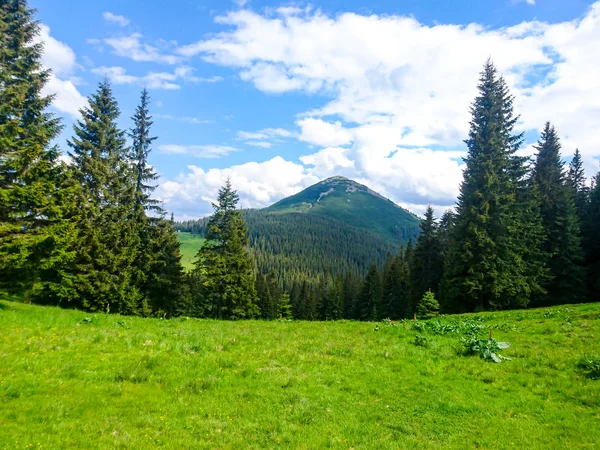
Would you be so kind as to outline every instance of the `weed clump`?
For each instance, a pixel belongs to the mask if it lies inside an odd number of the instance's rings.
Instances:
[[[580,360],[577,366],[579,370],[583,372],[588,378],[597,380],[600,379],[600,355],[593,356],[586,356]]]

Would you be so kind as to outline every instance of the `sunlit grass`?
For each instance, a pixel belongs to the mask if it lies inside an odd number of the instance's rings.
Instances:
[[[177,235],[178,240],[180,243],[180,247],[182,258],[182,264],[185,270],[190,270],[193,266],[193,262],[199,250],[205,241],[205,239],[187,232],[178,232]]]
[[[228,449],[251,448],[388,448],[499,449],[598,448],[600,437],[600,381],[589,378],[578,368],[584,355],[600,355],[600,304],[593,304],[546,309],[482,314],[484,325],[493,329],[494,337],[512,345],[502,353],[513,360],[498,364],[460,355],[460,336],[419,331],[428,338],[425,348],[414,344],[416,333],[409,322],[393,326],[353,322],[225,322],[189,319],[157,320],[87,313],[2,301],[0,307],[0,448],[119,448]]]

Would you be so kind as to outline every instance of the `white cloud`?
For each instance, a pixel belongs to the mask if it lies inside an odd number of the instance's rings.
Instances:
[[[183,59],[179,56],[171,54],[156,46],[142,42],[144,36],[139,33],[132,33],[130,35],[101,39],[89,39],[88,42],[99,46],[106,45],[117,55],[123,57],[131,59],[137,62],[151,62],[169,64],[178,64]],[[167,47],[172,46],[168,43],[162,42]]]
[[[176,180],[162,183],[157,192],[157,197],[164,201],[170,210],[174,211],[178,219],[202,217],[212,212],[211,203],[216,199],[218,190],[230,176],[234,187],[240,193],[240,206],[247,208],[264,207],[285,196],[289,196],[318,181],[317,177],[307,173],[303,166],[286,160],[278,156],[270,160],[261,163],[251,162],[224,169],[216,169],[204,170],[196,166],[189,166],[187,174],[181,176]]]
[[[121,15],[117,15],[110,12],[104,12],[103,15],[104,20],[110,23],[113,23],[119,25],[117,26],[126,27],[130,22],[130,20],[125,17]]]
[[[238,133],[238,138],[243,139],[252,139],[256,140],[276,138],[288,138],[294,136],[294,134],[288,130],[280,128],[269,128],[254,132],[240,131]]]
[[[221,77],[201,78],[193,75],[193,69],[189,67],[178,67],[172,72],[151,72],[143,76],[135,76],[127,74],[126,68],[118,66],[106,67],[103,66],[92,69],[92,72],[99,75],[108,77],[114,84],[137,84],[145,86],[149,89],[158,89],[175,90],[180,89],[180,82],[202,83],[201,82],[213,83],[218,81]]]
[[[79,116],[79,109],[83,107],[87,102],[84,96],[80,94],[76,86],[79,80],[73,73],[82,68],[76,63],[76,56],[73,50],[67,45],[51,36],[49,27],[42,24],[40,27],[40,34],[37,39],[44,44],[44,51],[41,62],[44,67],[52,70],[52,74],[42,92],[45,95],[55,94],[53,105],[58,111],[66,113],[74,117]]]
[[[209,63],[230,67],[259,90],[269,94],[296,91],[309,95],[318,93],[328,99],[321,107],[302,113],[297,122],[299,132],[290,131],[288,136],[322,148],[300,159],[303,163],[311,166],[306,173],[318,177],[342,173],[361,180],[395,201],[412,205],[451,205],[456,197],[462,175],[461,159],[470,119],[469,106],[476,94],[478,75],[485,60],[491,55],[516,97],[515,109],[521,116],[518,128],[525,131],[538,130],[550,119],[561,135],[564,155],[568,157],[577,146],[584,156],[589,175],[596,172],[600,148],[597,144],[600,117],[600,2],[596,2],[581,19],[560,23],[526,22],[510,27],[494,29],[477,24],[459,25],[445,24],[425,25],[407,16],[345,13],[330,17],[319,10],[292,8],[268,9],[262,14],[247,10],[236,10],[214,19],[225,31],[177,49],[176,54],[188,57],[197,55]],[[270,142],[275,138],[264,131],[238,132],[238,139]]]
[[[271,142],[263,141],[248,141],[244,143],[250,146],[266,148],[271,148],[273,144]]]
[[[233,0],[233,1],[238,7],[242,8],[247,4],[249,0]]]
[[[155,119],[159,119],[179,121],[192,124],[210,124],[215,122],[212,120],[201,119],[194,117],[184,116],[178,117],[180,116],[175,116],[168,114],[156,114],[153,116]],[[157,106],[163,106],[161,104]]]
[[[299,140],[324,147],[331,146],[345,145],[350,143],[353,139],[353,132],[343,127],[339,121],[334,123],[326,122],[322,120],[308,117],[297,122],[302,131],[299,136]]]
[[[158,150],[162,153],[169,154],[186,155],[201,158],[207,158],[209,159],[220,158],[240,150],[234,147],[223,145],[185,145],[167,144],[158,146]]]

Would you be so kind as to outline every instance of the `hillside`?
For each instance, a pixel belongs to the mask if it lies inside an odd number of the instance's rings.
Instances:
[[[311,214],[335,219],[355,228],[365,230],[393,241],[405,241],[407,237],[406,230],[411,230],[419,226],[420,219],[408,211],[404,209],[365,186],[344,177],[336,176],[324,180],[307,188],[299,193],[286,198],[265,209],[266,212]]]
[[[577,366],[584,355],[600,355],[599,303],[537,310],[500,312],[445,318],[444,323],[476,322],[494,330],[494,336],[512,345],[502,353],[513,360],[497,364],[457,353],[461,335],[414,331],[410,320],[393,327],[383,324],[352,322],[213,321],[182,318],[167,320],[98,314],[0,301],[0,423],[0,448],[46,448],[225,449],[248,448],[327,448],[536,449],[595,448],[600,440],[600,381],[589,378]],[[427,338],[426,348],[414,344],[417,332]]]
[[[328,270],[335,274],[351,272],[363,276],[372,262],[382,264],[388,252],[396,253],[401,246],[418,235],[420,220],[414,215],[364,186],[342,177],[333,177],[316,184],[265,209],[244,211],[244,216],[248,224],[251,248],[258,267],[263,273],[275,272],[288,288],[294,282],[307,278],[314,279]],[[178,230],[203,236],[206,230],[207,218],[199,221],[189,221],[176,224]],[[180,233],[180,239],[187,246],[192,238]]]

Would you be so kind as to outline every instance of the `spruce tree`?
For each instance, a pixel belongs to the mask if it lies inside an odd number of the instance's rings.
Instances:
[[[342,296],[343,300],[343,317],[347,319],[358,319],[356,304],[359,290],[360,290],[361,281],[350,272],[348,272],[344,278],[343,287],[343,292]]]
[[[134,217],[134,187],[124,132],[118,128],[117,123],[120,112],[109,83],[105,80],[88,100],[88,105],[81,110],[82,117],[74,127],[75,136],[67,143],[70,147],[72,178],[78,187],[76,201],[78,239],[75,245],[76,257],[73,271],[76,278],[74,292],[67,300],[70,305],[94,311],[108,311],[129,314],[145,314],[149,312],[149,308],[136,284],[132,267],[139,249],[139,239],[136,232]]]
[[[195,263],[195,271],[201,275],[203,280],[205,298],[212,306],[215,318],[224,319],[240,319],[256,317],[259,312],[256,303],[256,292],[254,283],[253,264],[248,252],[248,244],[247,227],[241,212],[237,207],[239,197],[228,179],[223,187],[219,190],[217,202],[213,204],[214,212],[208,223],[207,241],[199,251]]]
[[[545,236],[542,246],[543,251],[549,255],[548,265],[551,277],[544,286],[547,294],[536,299],[537,305],[549,305],[565,303],[573,303],[581,300],[584,295],[584,278],[581,265],[583,259],[579,233],[579,221],[573,197],[574,192],[567,185],[560,153],[560,141],[555,129],[548,121],[542,133],[540,139],[535,147],[537,154],[532,177],[536,192],[539,197],[539,201]]]
[[[292,311],[292,307],[289,294],[283,293],[278,305],[279,311],[278,309],[279,318],[291,320],[293,317]]]
[[[34,16],[36,11],[29,9],[25,0],[0,0],[0,289],[21,294],[30,299],[57,302],[73,282],[68,269],[74,254],[68,249],[74,237],[74,224],[69,219],[69,212],[72,208],[72,190],[68,189],[64,165],[59,162],[59,149],[51,144],[62,129],[59,119],[47,111],[54,97],[40,93],[49,80],[50,72],[41,66],[43,43],[34,43],[41,30]]]
[[[358,301],[358,316],[360,320],[370,320],[372,321],[379,320],[381,315],[383,290],[382,285],[381,275],[380,271],[375,263],[373,263],[370,268],[365,278]]]
[[[325,313],[325,320],[338,320],[343,318],[343,279],[341,275],[334,278],[330,279],[326,293],[327,299]]]
[[[600,297],[600,206],[600,171],[592,181],[592,187],[590,193],[590,199],[585,218],[583,229],[583,237],[584,247],[586,251],[586,264],[588,271],[588,277],[589,299],[596,302]]]
[[[417,316],[421,319],[425,320],[430,319],[439,315],[440,306],[438,302],[435,297],[434,293],[430,290],[426,291],[422,298],[418,303],[417,312]]]
[[[411,304],[411,284],[409,267],[404,258],[402,252],[390,262],[384,270],[383,283],[383,292],[382,309],[384,317],[388,317],[393,320],[397,320],[410,317],[412,309]]]
[[[586,179],[581,154],[577,148],[569,166],[567,180],[568,178],[568,184],[571,188],[578,216],[581,224],[584,221],[587,210],[590,192],[588,187],[586,184]]]
[[[137,237],[138,249],[132,267],[133,281],[145,298],[144,305],[155,311],[163,311],[173,314],[178,309],[177,305],[182,301],[183,270],[179,245],[175,232],[173,218],[169,222],[165,217],[166,213],[158,200],[151,197],[157,186],[158,175],[148,161],[152,144],[158,138],[151,136],[152,118],[149,111],[150,98],[148,92],[145,88],[141,94],[140,102],[132,118],[134,125],[129,132],[132,143],[129,154],[131,173],[131,181],[134,185],[133,198],[133,216],[131,224]]]
[[[539,213],[534,206],[530,189],[526,182],[527,175],[526,160],[515,155],[523,140],[523,135],[514,133],[513,129],[518,119],[513,110],[513,99],[503,78],[499,76],[492,62],[487,61],[482,72],[478,88],[479,93],[472,105],[469,138],[465,141],[469,150],[465,162],[464,179],[461,185],[451,251],[446,265],[444,287],[444,309],[454,311],[471,311],[482,308],[497,308],[525,306],[530,302],[531,296],[542,291],[541,283],[544,277],[543,256],[538,249],[543,236],[539,220]]]
[[[292,304],[292,309],[294,318],[300,320],[307,320],[307,307],[309,300],[309,287],[307,282],[304,280],[298,285],[297,294],[293,296],[295,301]]]
[[[434,209],[429,205],[426,211],[424,220],[420,224],[421,231],[418,237],[413,256],[413,261],[411,273],[412,283],[413,304],[415,308],[426,292],[430,290],[436,293],[443,274],[442,252],[441,245],[438,234],[438,227],[434,217]]]
[[[164,312],[170,315],[181,315],[185,309],[189,307],[189,292],[186,288],[185,275],[181,260],[180,244],[176,236],[173,214],[170,220],[160,217],[152,220],[150,224],[148,241],[150,245],[148,269],[148,274],[145,280],[145,289],[144,294],[147,298],[147,302],[154,312]],[[142,245],[148,245],[142,240]]]

